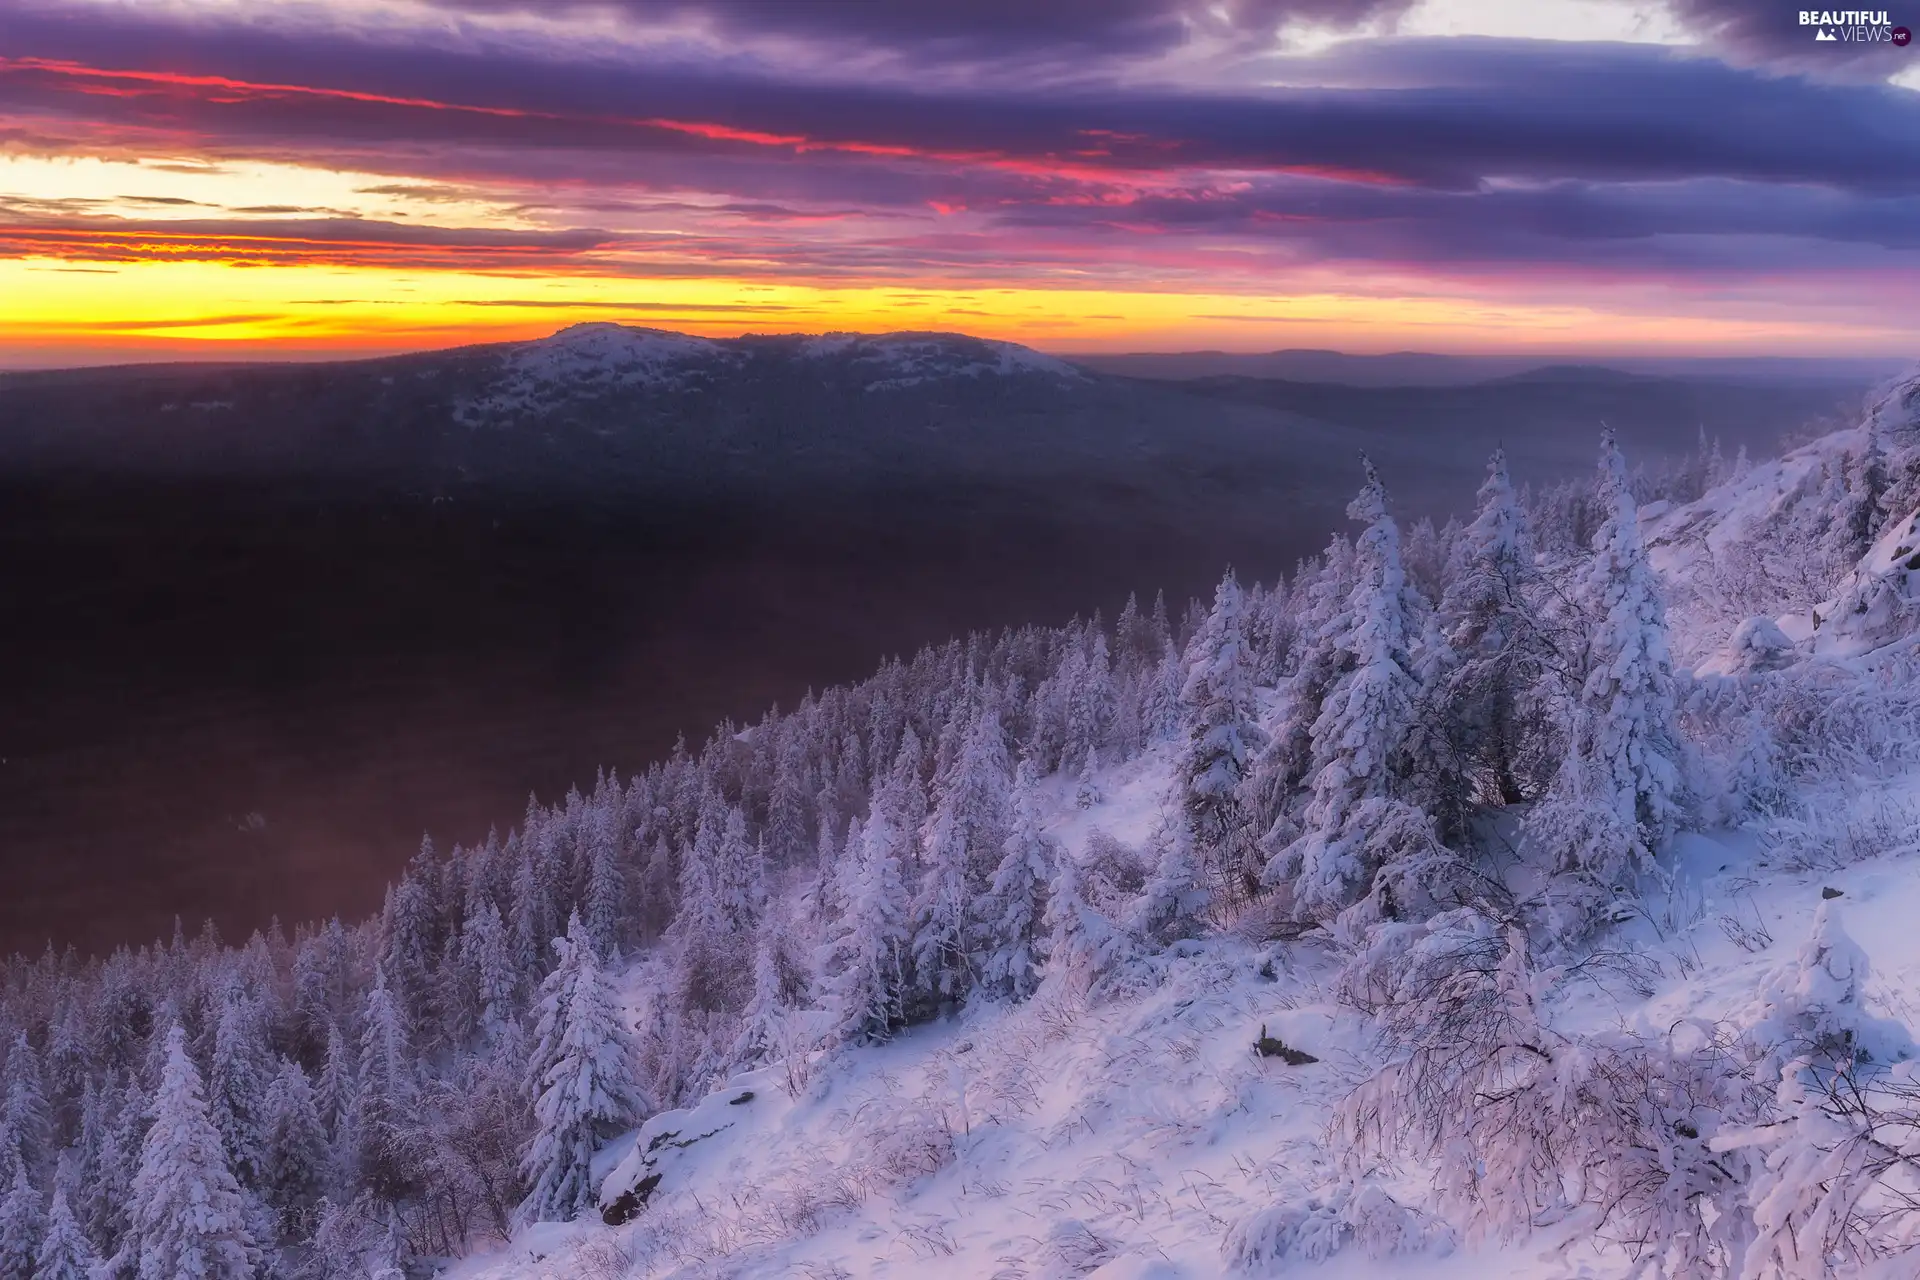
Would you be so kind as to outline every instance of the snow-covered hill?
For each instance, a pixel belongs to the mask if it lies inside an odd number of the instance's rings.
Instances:
[[[1805,655],[1857,656],[1906,639],[1920,619],[1920,494],[1894,482],[1920,458],[1920,375],[1893,381],[1872,398],[1858,427],[1825,435],[1774,460],[1761,462],[1695,501],[1672,509],[1662,503],[1642,513],[1652,563],[1667,580],[1689,634],[1681,639],[1705,671],[1735,670],[1752,661],[1731,635],[1745,620],[1764,616]],[[1884,524],[1863,556],[1856,537],[1864,510],[1874,506],[1884,507]]]
[[[1090,1004],[1082,993],[1051,987],[1026,1004],[983,1006],[877,1045],[733,1075],[694,1106],[662,1113],[600,1153],[604,1204],[646,1185],[644,1205],[628,1224],[543,1224],[451,1270],[448,1280],[545,1280],[562,1277],[884,1277],[1147,1280],[1309,1275],[1334,1280],[1539,1280],[1633,1275],[1623,1250],[1585,1235],[1577,1220],[1519,1243],[1475,1239],[1424,1209],[1429,1189],[1423,1169],[1361,1158],[1328,1133],[1341,1104],[1384,1063],[1368,1017],[1338,998],[1338,949],[1224,936],[1182,945],[1159,959],[1139,990]],[[1634,951],[1635,969],[1568,983],[1554,994],[1554,1014],[1571,1028],[1625,1028],[1656,1042],[1686,1023],[1749,1025],[1767,1016],[1756,993],[1799,976],[1799,957],[1822,910],[1843,922],[1873,966],[1861,979],[1863,1002],[1913,1025],[1920,1017],[1920,827],[1905,848],[1833,871],[1761,869],[1754,834],[1728,831],[1681,837],[1671,886],[1615,942]],[[1107,799],[1085,810],[1061,787],[1050,827],[1081,854],[1090,829],[1143,839],[1169,783],[1165,751],[1102,775]],[[1298,1066],[1254,1050],[1269,1035],[1318,1059]],[[1920,769],[1892,785],[1920,823]]]
[[[1067,388],[1089,380],[1070,364],[1016,344],[945,333],[829,334],[817,336],[759,336],[717,341],[673,332],[598,322],[573,325],[545,339],[504,347],[478,388],[455,407],[456,420],[470,426],[500,424],[612,398],[644,404],[648,397],[709,390],[726,378],[748,377],[762,382],[799,375],[860,394],[884,393],[959,379],[978,381],[983,378],[1032,380]]]

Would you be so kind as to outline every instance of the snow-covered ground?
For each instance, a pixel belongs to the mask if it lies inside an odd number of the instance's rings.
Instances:
[[[657,1115],[600,1155],[604,1203],[658,1174],[642,1212],[622,1227],[589,1218],[532,1228],[506,1249],[461,1263],[449,1280],[530,1280],[565,1277],[1002,1277],[1006,1280],[1194,1280],[1231,1275],[1310,1275],[1336,1280],[1628,1277],[1629,1258],[1575,1231],[1544,1231],[1518,1244],[1461,1239],[1453,1227],[1418,1214],[1425,1192],[1419,1168],[1357,1164],[1328,1131],[1338,1105],[1382,1064],[1367,1018],[1333,998],[1337,958],[1321,947],[1216,938],[1176,946],[1142,989],[1097,1002],[1054,985],[1023,1005],[982,1005],[890,1041],[735,1076],[696,1106]],[[1768,975],[1791,966],[1824,902],[1871,959],[1867,1004],[1911,1026],[1920,1016],[1920,828],[1910,846],[1830,872],[1762,870],[1756,835],[1738,830],[1681,835],[1673,852],[1674,880],[1615,941],[1640,952],[1644,985],[1605,980],[1564,985],[1553,1014],[1568,1029],[1626,1028],[1654,1038],[1690,1018],[1737,1026],[1751,1020]],[[1081,809],[1067,780],[1056,780],[1049,829],[1077,852],[1096,828],[1131,842],[1146,838],[1166,793],[1169,756],[1165,748],[1100,775],[1102,802]],[[1276,1207],[1311,1208],[1294,1260],[1237,1268],[1229,1251],[1237,1227]],[[1384,1233],[1336,1206],[1355,1178],[1405,1206],[1410,1216]],[[1253,1051],[1263,1033],[1319,1059],[1297,1067]],[[1920,772],[1884,783],[1882,799],[1920,809]]]

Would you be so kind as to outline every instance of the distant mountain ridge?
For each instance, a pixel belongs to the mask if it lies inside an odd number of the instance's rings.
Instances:
[[[320,487],[441,494],[495,490],[547,495],[801,491],[828,488],[1051,484],[1069,503],[1098,492],[1166,495],[1179,517],[1312,492],[1365,447],[1390,468],[1403,458],[1421,471],[1398,490],[1415,509],[1448,510],[1470,493],[1485,448],[1504,440],[1522,473],[1582,469],[1603,419],[1636,454],[1685,452],[1701,430],[1772,453],[1781,432],[1853,404],[1870,380],[1770,384],[1638,373],[1609,366],[1541,366],[1516,358],[1282,352],[1263,357],[1219,357],[1235,368],[1287,367],[1351,382],[1228,373],[1176,381],[1111,373],[1113,359],[1072,362],[1006,342],[950,333],[752,335],[724,340],[609,323],[583,323],[541,339],[356,361],[281,365],[185,364],[0,375],[0,475],[75,471],[137,477],[252,478]],[[1410,388],[1391,380],[1418,373],[1430,381]]]
[[[483,379],[482,389],[455,410],[458,419],[473,426],[618,395],[709,390],[726,378],[753,378],[796,367],[818,374],[823,384],[869,393],[905,390],[954,379],[1033,378],[1057,385],[1087,382],[1087,376],[1071,365],[1017,344],[948,333],[781,335],[712,339],[661,330],[598,322],[573,325],[545,339],[513,346]]]
[[[1865,387],[1895,374],[1905,365],[1901,358],[1685,357],[1530,355],[1454,355],[1414,352],[1361,355],[1319,349],[1291,349],[1260,353],[1214,351],[1074,354],[1063,357],[1083,367],[1121,376],[1173,380],[1228,376],[1281,379],[1372,387],[1457,386],[1574,367],[1669,378],[1702,378],[1753,384],[1788,385],[1842,384]]]

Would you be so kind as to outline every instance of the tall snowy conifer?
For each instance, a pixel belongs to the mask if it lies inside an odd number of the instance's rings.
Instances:
[[[251,1280],[255,1273],[257,1250],[246,1224],[246,1207],[202,1095],[202,1080],[186,1050],[184,1031],[176,1024],[166,1035],[166,1057],[159,1090],[153,1102],[153,1122],[144,1142],[132,1188],[131,1220],[117,1260],[139,1280]]]
[[[222,997],[207,1085],[210,1112],[221,1135],[233,1173],[242,1186],[253,1188],[261,1185],[263,1108],[268,1079],[267,1049],[254,1004],[236,985],[229,986]]]
[[[812,843],[808,830],[808,798],[805,760],[796,731],[789,730],[783,739],[776,762],[773,782],[769,796],[766,834],[768,859],[774,868],[787,868],[802,864],[810,852]]]
[[[114,1248],[130,1222],[131,1187],[142,1142],[148,1126],[147,1099],[133,1082],[121,1083],[111,1080],[101,1090],[101,1111],[98,1123],[102,1130],[98,1154],[90,1167],[83,1166],[82,1179],[75,1184],[83,1200],[79,1208],[92,1241],[102,1251]]]
[[[1021,760],[1011,799],[1012,825],[1002,845],[1001,856],[989,886],[973,910],[979,930],[978,964],[981,986],[991,994],[1023,1000],[1032,994],[1039,982],[1038,940],[1042,937],[1046,893],[1059,855],[1058,845],[1042,829],[1038,799],[1038,782],[1031,761]]]
[[[283,1233],[296,1238],[312,1225],[310,1219],[327,1184],[330,1164],[327,1140],[312,1087],[305,1071],[295,1062],[284,1058],[264,1097],[263,1166],[263,1192],[280,1217]]]
[[[435,888],[440,873],[431,840],[425,840],[390,893],[382,918],[382,962],[390,991],[410,1038],[418,1040],[429,1032],[435,1020],[433,963],[440,950],[438,902]]]
[[[1084,991],[1097,992],[1109,976],[1133,954],[1130,938],[1087,900],[1080,887],[1080,870],[1072,854],[1061,852],[1054,860],[1054,874],[1049,887],[1044,921],[1048,932],[1046,973],[1049,979],[1078,984]]]
[[[827,1006],[842,1039],[855,1042],[885,1039],[901,1019],[909,940],[907,915],[909,902],[901,867],[901,850],[910,846],[896,807],[882,791],[865,825],[850,826],[849,855],[854,854],[854,836],[858,837],[857,857],[849,857],[839,888],[841,910],[831,926],[821,957],[822,984]]]
[[[1063,765],[1074,767],[1091,757],[1096,757],[1107,746],[1113,725],[1116,697],[1106,637],[1102,629],[1097,625],[1088,628],[1085,658],[1075,666],[1073,681],[1066,693]]]
[[[50,1166],[52,1153],[52,1121],[38,1055],[23,1031],[17,1033],[7,1053],[5,1070],[0,1078],[0,1164],[0,1177],[13,1157],[23,1162],[32,1176],[41,1177]]]
[[[30,1182],[24,1164],[13,1159],[11,1175],[0,1198],[0,1278],[25,1280],[32,1276],[46,1227],[39,1191]]]
[[[1348,517],[1368,525],[1355,544],[1355,583],[1332,639],[1339,673],[1329,684],[1312,727],[1310,797],[1301,816],[1302,833],[1269,861],[1264,880],[1291,887],[1296,914],[1326,921],[1373,890],[1375,871],[1393,856],[1398,837],[1411,823],[1399,796],[1404,782],[1399,754],[1415,714],[1416,688],[1409,649],[1418,603],[1403,574],[1397,526],[1388,509],[1386,492],[1370,461],[1362,458],[1366,482],[1348,509]]]
[[[938,784],[938,799],[929,823],[920,891],[913,908],[912,970],[919,994],[933,1003],[963,999],[973,978],[969,950],[973,900],[1005,841],[1009,825],[1008,764],[1000,717],[988,708],[973,716],[962,745]]]
[[[1521,715],[1549,655],[1532,598],[1537,586],[1532,540],[1526,517],[1511,484],[1503,449],[1495,451],[1479,491],[1479,514],[1461,535],[1455,572],[1435,614],[1439,643],[1430,644],[1421,664],[1427,702],[1444,723],[1436,729],[1461,764],[1476,768],[1478,796],[1461,797],[1510,804],[1526,798],[1521,785],[1521,763],[1525,747]]]
[[[1679,819],[1680,776],[1664,606],[1641,539],[1624,461],[1610,430],[1603,439],[1597,496],[1605,517],[1594,537],[1592,559],[1574,588],[1578,615],[1589,629],[1580,667],[1585,676],[1573,703],[1567,752],[1546,797],[1529,817],[1526,831],[1536,846],[1551,850],[1557,878],[1555,925],[1575,934],[1593,924],[1632,870],[1649,866]]]
[[[638,1120],[648,1106],[637,1082],[634,1048],[613,992],[599,966],[577,915],[569,923],[567,936],[552,940],[558,963],[541,987],[535,1045],[529,1061],[528,1088],[535,1097],[536,1133],[521,1166],[533,1185],[521,1208],[526,1221],[567,1221],[593,1206],[597,1192],[590,1175],[592,1158],[602,1141]]]
[[[508,932],[496,905],[489,896],[481,903],[463,931],[464,964],[470,971],[476,986],[479,1030],[484,1043],[497,1044],[508,1023],[516,1018],[518,977],[510,950]]]
[[[355,1092],[354,1081],[355,1068],[345,1039],[337,1024],[329,1027],[326,1050],[316,1088],[316,1101],[321,1119],[330,1136],[337,1136],[338,1131],[346,1122],[353,1105]]]
[[[99,1259],[72,1211],[64,1188],[56,1185],[44,1235],[31,1274],[32,1280],[91,1280]],[[4,1274],[4,1264],[0,1264],[0,1274]]]
[[[1283,847],[1299,833],[1290,813],[1297,792],[1312,770],[1312,730],[1329,687],[1340,672],[1345,658],[1337,643],[1344,630],[1346,602],[1354,587],[1355,558],[1353,545],[1344,534],[1335,534],[1323,554],[1297,567],[1293,595],[1298,635],[1293,669],[1282,684],[1279,712],[1270,727],[1269,741],[1257,760],[1249,795],[1264,828],[1263,842],[1270,847]]]
[[[736,1012],[744,1005],[750,983],[750,957],[743,954],[738,940],[752,931],[757,913],[754,850],[747,837],[744,816],[738,808],[725,806],[717,792],[709,792],[703,801],[695,840],[683,859],[679,911],[672,929],[680,946],[679,962],[681,995],[690,1008]]]
[[[620,859],[620,843],[611,813],[597,811],[591,815],[588,831],[588,870],[584,922],[596,955],[603,963],[617,957],[620,949],[621,915],[626,896],[625,870]]]
[[[1235,900],[1249,891],[1247,858],[1254,834],[1242,787],[1266,738],[1259,725],[1243,611],[1243,595],[1231,570],[1217,587],[1213,605],[1186,650],[1186,676],[1182,694],[1185,740],[1174,770],[1175,801],[1183,824],[1183,846],[1210,889]]]
[[[739,1066],[757,1066],[773,1056],[788,1009],[785,1000],[780,962],[780,943],[774,920],[770,919],[762,925],[755,945],[752,993],[741,1018],[741,1027],[730,1054]]]
[[[396,1201],[405,1191],[406,1177],[398,1142],[401,1129],[411,1117],[409,1112],[417,1091],[402,1017],[385,983],[384,974],[377,971],[375,985],[368,993],[363,1021],[353,1107],[347,1126],[353,1141],[352,1153],[359,1182],[383,1200]]]

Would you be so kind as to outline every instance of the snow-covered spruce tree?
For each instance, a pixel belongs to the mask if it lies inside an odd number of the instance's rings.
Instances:
[[[910,847],[910,836],[902,829],[897,800],[889,799],[885,785],[875,799],[868,822],[857,828],[857,853],[852,843],[856,828],[851,827],[847,863],[839,888],[840,912],[831,925],[820,957],[821,987],[838,1036],[850,1043],[885,1039],[901,1021],[909,943],[908,918],[909,899],[902,875],[902,850]]]
[[[1097,998],[1134,953],[1133,940],[1086,899],[1081,887],[1080,870],[1072,854],[1062,851],[1054,860],[1054,874],[1048,890],[1044,922],[1048,932],[1045,978]]]
[[[0,1277],[31,1277],[44,1236],[46,1225],[39,1192],[30,1181],[24,1165],[15,1158],[4,1195],[0,1195]]]
[[[79,1180],[73,1185],[79,1198],[75,1206],[97,1251],[111,1253],[128,1227],[132,1180],[149,1119],[146,1098],[134,1083],[121,1083],[116,1071],[101,1088],[101,1114],[98,1123],[102,1132],[95,1158],[81,1167]]]
[[[1083,809],[1090,808],[1102,802],[1104,798],[1097,780],[1098,760],[1095,751],[1089,750],[1084,757],[1077,773],[1075,796],[1077,806]]]
[[[1430,821],[1409,802],[1411,768],[1404,748],[1418,708],[1410,645],[1423,606],[1404,580],[1396,525],[1388,509],[1386,492],[1369,460],[1362,458],[1367,482],[1347,510],[1350,517],[1368,526],[1355,544],[1355,584],[1333,641],[1338,673],[1327,687],[1311,731],[1310,796],[1299,818],[1301,833],[1271,858],[1262,877],[1265,883],[1288,890],[1296,916],[1325,922],[1377,891],[1377,873],[1391,861],[1426,850]],[[1378,915],[1394,915],[1392,902],[1378,902]]]
[[[736,806],[726,806],[716,790],[704,795],[694,843],[682,857],[679,908],[670,932],[678,953],[676,967],[681,1001],[688,1010],[735,1014],[745,1003],[751,978],[749,956],[744,956],[738,939],[750,935],[757,912],[754,850],[747,838],[744,816]]]
[[[1131,758],[1147,746],[1146,680],[1152,670],[1155,653],[1145,620],[1140,615],[1137,598],[1131,593],[1115,625],[1112,678],[1115,698],[1110,740],[1121,759]]]
[[[143,1144],[133,1184],[129,1227],[116,1257],[104,1265],[113,1273],[151,1280],[252,1280],[259,1254],[246,1225],[246,1207],[203,1098],[201,1076],[187,1053],[185,1031],[176,1024],[165,1035],[165,1064],[153,1108],[153,1123]]]
[[[621,950],[620,926],[627,893],[625,871],[620,855],[620,842],[610,814],[596,814],[588,827],[588,871],[583,920],[599,961],[604,963],[617,958]]]
[[[972,905],[1005,843],[1010,825],[1008,762],[1001,720],[994,710],[985,707],[972,716],[963,743],[937,785],[936,802],[927,826],[920,886],[912,908],[912,993],[908,1017],[966,998],[974,978],[970,943],[975,927]]]
[[[1050,772],[1068,765],[1068,720],[1076,689],[1083,681],[1086,671],[1086,656],[1081,624],[1076,621],[1061,640],[1054,668],[1035,688],[1031,702],[1031,726],[1027,750],[1044,769]]]
[[[1185,825],[1177,821],[1160,824],[1153,833],[1154,861],[1139,894],[1133,898],[1124,921],[1125,931],[1137,939],[1163,945],[1178,939],[1195,936],[1202,930],[1208,906],[1215,900],[1214,878],[1207,873],[1201,858],[1197,856],[1192,835]]]
[[[383,973],[376,972],[375,984],[366,997],[352,1109],[343,1129],[352,1142],[345,1153],[351,1162],[351,1177],[372,1194],[391,1205],[405,1198],[412,1186],[401,1137],[417,1086],[402,1016],[386,986]]]
[[[782,1027],[790,1012],[786,1002],[779,952],[779,944],[771,922],[762,924],[755,946],[752,994],[741,1017],[741,1027],[731,1053],[732,1060],[740,1067],[758,1066],[774,1055],[780,1042]]]
[[[258,1188],[263,1180],[263,1111],[270,1070],[265,1042],[255,1004],[234,984],[223,992],[207,1082],[208,1104],[236,1180],[245,1188]]]
[[[316,1101],[321,1119],[331,1140],[337,1141],[350,1116],[356,1092],[355,1063],[340,1027],[336,1024],[328,1028],[325,1053],[315,1088]]]
[[[433,1033],[439,1017],[435,1005],[436,985],[433,967],[441,948],[441,918],[436,890],[440,870],[431,840],[426,838],[395,886],[389,892],[381,920],[381,961],[391,996],[399,1012],[409,1040],[418,1043]]]
[[[1885,1066],[1912,1053],[1913,1047],[1908,1031],[1898,1023],[1872,1015],[1867,1011],[1863,989],[1872,972],[1865,952],[1845,930],[1837,904],[1824,898],[1818,905],[1809,934],[1791,961],[1770,973],[1763,982],[1748,1018],[1746,1037],[1761,1055],[1760,1068],[1765,1075],[1777,1076],[1789,1059],[1806,1057],[1847,1062],[1861,1061]]]
[[[462,934],[463,962],[475,985],[475,998],[478,1005],[477,1028],[484,1044],[498,1044],[508,1025],[517,1020],[519,977],[514,965],[506,925],[491,897],[487,897],[468,920]]]
[[[576,914],[569,922],[567,936],[552,941],[558,962],[541,987],[535,1045],[528,1066],[528,1088],[535,1096],[536,1134],[522,1164],[533,1186],[520,1210],[525,1221],[568,1221],[593,1205],[597,1194],[590,1176],[592,1157],[603,1140],[638,1120],[648,1107],[637,1083],[634,1048],[614,996]]]
[[[1537,690],[1554,661],[1554,648],[1543,627],[1537,600],[1541,586],[1527,517],[1512,487],[1503,450],[1495,450],[1478,495],[1479,511],[1457,543],[1456,567],[1436,612],[1437,642],[1425,646],[1420,664],[1426,717],[1439,722],[1428,729],[1437,746],[1426,762],[1435,775],[1422,784],[1437,818],[1448,835],[1459,835],[1468,804],[1517,804],[1544,784]],[[1466,785],[1456,792],[1445,783],[1450,772]]]
[[[279,1219],[283,1239],[303,1239],[312,1231],[317,1204],[328,1184],[331,1163],[326,1134],[308,1077],[297,1062],[284,1058],[264,1097],[262,1192]]]
[[[766,833],[768,860],[773,867],[782,869],[802,865],[814,846],[808,829],[810,793],[806,755],[797,733],[790,731],[783,735],[768,801]]]
[[[51,1096],[70,1100],[81,1097],[89,1081],[91,1058],[86,1013],[77,999],[68,998],[63,1001],[60,1013],[48,1026],[45,1069],[46,1085]]]
[[[1060,853],[1057,843],[1043,831],[1039,810],[1038,783],[1032,763],[1023,759],[1017,772],[1011,802],[1012,821],[989,886],[973,909],[978,931],[976,949],[980,988],[992,995],[1024,1000],[1037,988],[1040,976],[1038,943],[1041,938],[1047,888],[1054,875]]]
[[[1116,692],[1113,683],[1107,639],[1096,615],[1095,623],[1087,631],[1085,660],[1075,665],[1073,681],[1066,691],[1064,746],[1062,764],[1071,767],[1089,759],[1096,759],[1109,742],[1115,712]]]
[[[1891,486],[1888,461],[1879,431],[1868,429],[1865,446],[1857,453],[1848,453],[1835,477],[1837,490],[1829,502],[1822,503],[1828,522],[1822,542],[1829,564],[1839,576],[1851,570],[1872,545],[1887,517],[1880,504]]]
[[[23,1161],[32,1177],[41,1177],[50,1166],[52,1154],[52,1115],[45,1093],[40,1060],[25,1031],[16,1034],[7,1052],[5,1069],[0,1078],[0,1170],[4,1170],[13,1159]]]
[[[1603,438],[1597,492],[1605,516],[1593,539],[1593,557],[1573,587],[1576,616],[1589,628],[1574,665],[1580,684],[1569,709],[1566,749],[1557,774],[1525,825],[1526,842],[1548,854],[1555,879],[1550,896],[1550,920],[1557,934],[1576,937],[1599,924],[1635,872],[1649,867],[1681,817],[1679,747],[1673,725],[1674,700],[1663,602],[1639,532],[1636,508],[1628,488],[1625,462],[1610,431]]]
[[[32,1280],[93,1280],[93,1270],[99,1263],[99,1258],[70,1208],[65,1189],[56,1185],[44,1235],[31,1274]],[[4,1274],[4,1263],[0,1263],[0,1274]]]
[[[1269,854],[1288,845],[1298,836],[1297,794],[1312,770],[1312,729],[1330,685],[1339,674],[1347,657],[1336,642],[1345,629],[1346,601],[1353,591],[1355,564],[1352,542],[1343,534],[1334,535],[1324,553],[1298,565],[1289,598],[1297,632],[1290,669],[1283,671],[1276,714],[1268,724],[1268,741],[1257,757],[1244,794],[1254,810],[1261,845]]]
[[[1186,676],[1182,691],[1184,738],[1174,771],[1174,806],[1180,815],[1182,846],[1209,892],[1227,905],[1245,900],[1257,887],[1253,822],[1243,791],[1255,755],[1267,741],[1259,723],[1238,580],[1230,570],[1218,585],[1211,609],[1186,650]]]

